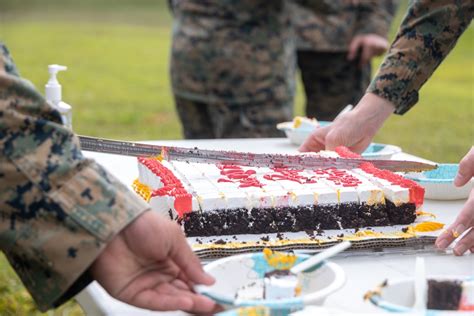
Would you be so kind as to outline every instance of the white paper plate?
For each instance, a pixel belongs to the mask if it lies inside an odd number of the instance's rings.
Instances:
[[[203,268],[216,279],[216,283],[211,286],[197,286],[196,290],[200,293],[229,308],[233,307],[254,306],[266,306],[274,310],[284,311],[288,312],[301,309],[307,305],[322,305],[327,296],[341,288],[345,282],[345,273],[339,265],[331,262],[325,262],[314,270],[303,274],[301,297],[292,298],[277,300],[246,300],[236,301],[235,296],[238,290],[256,280],[263,278],[265,273],[274,270],[267,262],[262,252],[258,253],[238,255],[217,260],[210,263]],[[309,257],[309,255],[301,254],[295,254],[297,258],[296,263],[303,261]]]
[[[369,297],[370,302],[376,306],[390,312],[401,313],[415,312],[413,306],[415,300],[414,293],[414,282],[413,278],[404,278],[406,279],[394,280],[388,280],[385,286],[381,287],[380,292]],[[431,310],[427,310],[428,312],[422,315],[472,315],[472,311],[453,311]],[[444,280],[469,280],[473,277],[463,276],[427,276],[427,279]]]

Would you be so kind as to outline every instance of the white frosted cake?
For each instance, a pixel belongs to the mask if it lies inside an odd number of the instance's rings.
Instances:
[[[154,210],[180,222],[188,236],[200,236],[301,231],[305,230],[355,228],[367,226],[381,226],[412,223],[416,217],[415,210],[423,201],[424,189],[415,183],[389,171],[380,170],[367,162],[356,169],[346,170],[332,168],[312,170],[298,170],[283,168],[264,168],[196,163],[181,161],[161,161],[156,158],[138,158],[139,177],[134,185],[137,192],[147,199]],[[334,152],[327,151],[316,154],[326,157],[357,157],[345,148],[339,148]]]

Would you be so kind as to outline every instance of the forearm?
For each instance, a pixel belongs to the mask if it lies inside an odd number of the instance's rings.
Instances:
[[[411,108],[418,100],[418,92],[424,84],[455,45],[457,40],[469,25],[473,15],[473,8],[472,1],[455,2],[448,0],[431,1],[425,0],[414,1],[410,7],[398,32],[397,36],[367,91],[386,99],[395,105],[397,114],[402,114]]]
[[[112,238],[124,227],[149,207],[96,163],[83,157],[76,137],[60,124],[60,117],[28,83],[15,76],[4,53],[0,53],[0,247],[42,310],[58,305],[72,296],[90,281],[84,273]]]

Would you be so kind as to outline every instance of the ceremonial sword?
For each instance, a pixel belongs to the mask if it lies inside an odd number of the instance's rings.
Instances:
[[[322,157],[313,153],[289,154],[271,154],[253,153],[233,151],[209,150],[194,148],[155,145],[117,140],[105,139],[86,136],[79,136],[81,146],[82,150],[104,153],[138,157],[142,156],[149,157],[158,156],[166,160],[173,160],[202,163],[225,164],[259,167],[303,169],[319,169],[330,168],[351,169],[358,168],[362,163],[369,162],[379,169],[404,172],[430,170],[435,169],[437,165],[413,161],[391,160],[369,160],[361,158],[344,158]]]

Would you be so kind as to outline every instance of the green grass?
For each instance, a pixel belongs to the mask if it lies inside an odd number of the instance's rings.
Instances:
[[[162,0],[1,0],[0,15],[0,36],[8,45],[23,76],[29,79],[42,91],[48,78],[46,66],[51,63],[68,64],[69,70],[59,76],[63,89],[64,100],[72,105],[74,110],[73,126],[76,132],[88,135],[135,140],[146,139],[181,139],[181,129],[175,112],[169,81],[168,68],[171,18],[166,7],[166,1]],[[376,137],[376,141],[399,145],[407,152],[437,161],[456,162],[468,151],[474,140],[474,105],[473,101],[474,81],[474,66],[472,58],[474,31],[471,26],[451,54],[421,91],[419,104],[403,116],[392,116]],[[2,315],[38,315],[31,300],[5,259],[0,254],[0,309]],[[64,307],[49,314],[82,314],[78,306],[71,302]],[[296,101],[296,113],[302,114],[304,99],[299,85]]]

